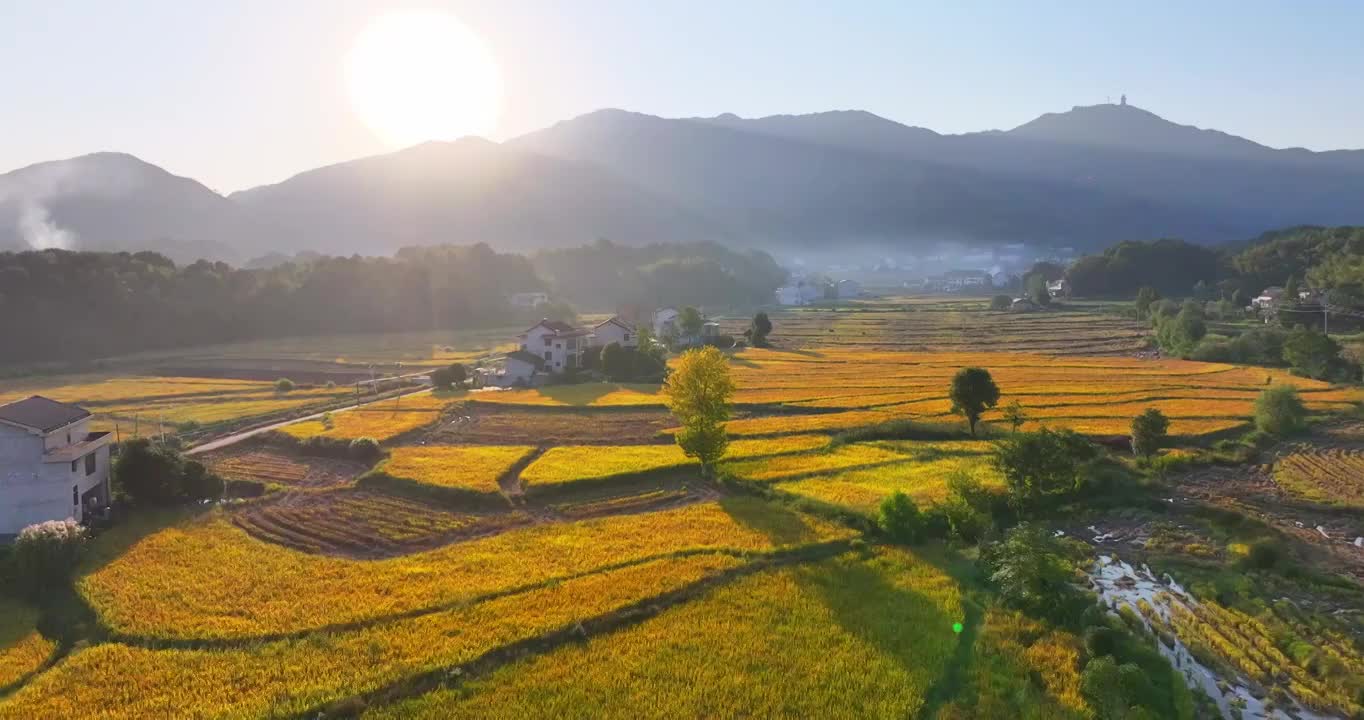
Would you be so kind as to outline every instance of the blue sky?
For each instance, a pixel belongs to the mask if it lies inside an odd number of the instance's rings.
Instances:
[[[1181,123],[1222,129],[1275,147],[1364,148],[1364,42],[1364,2],[1323,0],[1296,2],[934,2],[519,0],[392,3],[373,0],[231,0],[227,2],[0,0],[0,170],[100,150],[123,150],[225,192],[285,179],[297,171],[388,150],[350,111],[343,61],[358,32],[387,9],[438,8],[452,12],[486,41],[502,70],[505,96],[497,140],[605,106],[669,116],[692,116],[734,112],[744,116],[856,108],[946,133],[1012,127],[1045,113],[1128,94],[1129,102]]]

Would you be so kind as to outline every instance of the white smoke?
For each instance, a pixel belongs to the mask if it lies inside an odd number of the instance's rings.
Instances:
[[[22,204],[18,219],[18,235],[34,250],[55,249],[69,250],[74,247],[76,236],[74,232],[58,227],[51,219],[48,209],[42,204],[27,198]]]

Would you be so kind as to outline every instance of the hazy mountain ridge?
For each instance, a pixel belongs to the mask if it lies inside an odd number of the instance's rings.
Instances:
[[[1299,148],[1275,149],[1224,132],[1177,124],[1131,105],[1097,105],[1044,115],[1010,130],[946,135],[855,110],[746,119],[730,114],[709,118],[667,119],[615,109],[599,110],[499,144],[479,139],[437,142],[310,170],[278,183],[222,196],[128,155],[104,153],[31,166],[0,176],[0,248],[55,245],[91,249],[156,249],[183,261],[204,254],[238,260],[268,252],[386,253],[405,245],[484,241],[507,251],[576,245],[604,236],[625,244],[708,239],[773,248],[861,243],[903,247],[940,241],[984,243],[1021,242],[1090,248],[1123,239],[1176,236],[1206,243],[1251,238],[1270,228],[1304,224],[1340,225],[1364,222],[1364,150],[1313,152]]]

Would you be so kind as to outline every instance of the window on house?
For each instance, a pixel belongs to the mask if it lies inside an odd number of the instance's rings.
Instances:
[[[77,460],[73,460],[72,462],[71,460],[71,472],[73,473],[77,472],[78,461]]]
[[[629,342],[630,338],[630,334],[628,332],[623,334],[623,341],[625,342]]]
[[[79,506],[79,486],[73,486],[72,491],[72,502],[73,506]]]
[[[71,444],[71,434],[68,432],[66,435],[66,442],[68,445]]]
[[[546,335],[547,336],[543,336],[543,344],[546,346],[550,346],[552,341],[552,338]]]
[[[545,351],[544,354],[544,358],[547,362],[548,361],[552,360],[552,351]]]
[[[96,471],[97,458],[97,454],[93,452],[85,456],[85,475],[88,476],[92,474]]]

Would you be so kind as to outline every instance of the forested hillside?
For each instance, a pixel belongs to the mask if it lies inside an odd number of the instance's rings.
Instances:
[[[0,254],[0,364],[58,361],[81,362],[119,354],[171,347],[283,336],[489,327],[526,320],[534,310],[511,308],[509,294],[547,289],[598,309],[659,301],[699,304],[749,303],[769,296],[785,275],[770,257],[761,253],[737,255],[711,244],[654,246],[629,252],[604,244],[544,255],[534,263],[526,256],[499,253],[480,245],[403,248],[393,258],[319,257],[258,269],[235,268],[225,263],[201,261],[182,267],[158,253],[103,253],[51,250]],[[562,294],[547,278],[564,282]],[[536,273],[537,266],[548,271],[545,279]]]

